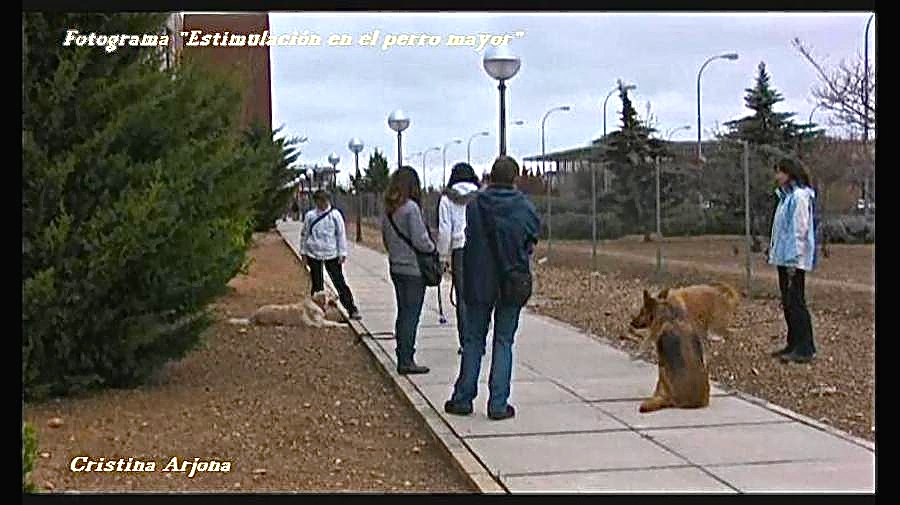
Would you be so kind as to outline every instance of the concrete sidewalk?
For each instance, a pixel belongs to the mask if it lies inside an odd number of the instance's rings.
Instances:
[[[436,289],[428,289],[417,340],[416,361],[431,368],[430,374],[413,376],[391,374],[436,432],[470,475],[489,475],[499,486],[489,483],[502,492],[678,492],[693,493],[804,492],[873,493],[875,489],[875,444],[853,437],[766,402],[713,385],[710,407],[700,410],[669,409],[649,414],[638,414],[638,404],[654,390],[657,372],[655,365],[633,360],[629,355],[563,323],[524,310],[516,338],[511,403],[518,409],[515,419],[493,422],[486,417],[487,377],[491,354],[489,342],[473,416],[461,417],[444,414],[442,405],[450,396],[459,366],[454,310],[449,301],[449,281],[441,287],[447,324],[440,325]],[[384,366],[393,366],[395,301],[385,255],[360,246],[352,246],[345,273],[363,317],[364,339]],[[296,251],[298,223],[280,223],[279,230]]]

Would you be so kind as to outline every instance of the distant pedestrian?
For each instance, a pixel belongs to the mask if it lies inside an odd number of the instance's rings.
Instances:
[[[439,226],[438,247],[442,262],[447,270],[452,271],[453,288],[455,297],[457,326],[459,345],[458,353],[462,354],[463,326],[465,318],[465,303],[462,296],[464,282],[463,269],[463,253],[466,236],[466,206],[475,196],[480,187],[479,179],[471,166],[467,163],[463,162],[456,164],[452,169],[450,179],[440,199],[438,213]]]
[[[301,230],[300,246],[302,255],[310,270],[311,282],[311,294],[324,290],[324,280],[323,267],[328,273],[337,291],[341,303],[347,311],[351,319],[360,320],[361,316],[356,306],[350,289],[345,280],[342,267],[348,256],[346,233],[344,219],[340,212],[332,207],[329,194],[322,189],[312,194],[315,207],[307,212]]]
[[[502,155],[493,165],[488,187],[477,195],[467,207],[466,220],[467,224],[463,264],[463,297],[466,305],[462,356],[459,373],[451,399],[445,403],[445,412],[458,415],[469,415],[473,410],[473,401],[477,394],[482,357],[485,350],[488,328],[492,314],[494,326],[493,352],[490,370],[487,414],[490,419],[499,420],[515,417],[515,408],[508,404],[513,363],[512,348],[521,310],[531,295],[530,257],[538,240],[540,221],[535,208],[528,197],[514,187],[520,169],[515,160]]]
[[[805,168],[799,162],[785,157],[774,165],[775,179],[779,187],[775,190],[779,200],[774,215],[769,248],[768,262],[777,267],[781,302],[787,326],[787,346],[772,355],[787,361],[806,363],[812,361],[816,354],[811,317],[805,301],[805,273],[814,269],[816,252],[815,237],[815,192],[810,186],[810,178]]]
[[[421,184],[417,172],[409,166],[403,166],[391,175],[384,197],[385,213],[381,225],[383,243],[388,253],[391,279],[394,285],[397,307],[395,327],[397,370],[401,374],[422,374],[430,372],[428,367],[417,365],[414,359],[416,335],[424,300],[426,284],[419,266],[417,253],[434,253],[436,247],[430,236],[421,210]]]

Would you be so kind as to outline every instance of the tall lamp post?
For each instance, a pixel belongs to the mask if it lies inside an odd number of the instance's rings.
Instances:
[[[329,155],[328,160],[332,167],[332,181],[331,188],[333,192],[336,187],[337,166],[340,161],[340,157],[334,152]]]
[[[422,185],[426,192],[428,188],[427,183],[426,157],[428,152],[435,151],[441,152],[441,147],[432,147],[422,151]]]
[[[442,149],[443,173],[441,188],[443,189],[446,185],[446,149],[449,145],[456,144],[461,144],[463,140],[456,138],[445,144]]]
[[[474,134],[469,138],[467,148],[467,163],[471,164],[471,144],[474,139],[480,136],[490,136],[489,132],[483,131],[478,133]]]
[[[397,142],[398,170],[402,165],[402,132],[410,126],[410,119],[402,110],[398,109],[390,114],[387,121],[390,128],[397,133]]]
[[[501,156],[506,154],[506,119],[505,100],[506,80],[510,79],[516,75],[520,68],[521,64],[520,58],[514,55],[507,45],[492,47],[485,52],[483,63],[484,68],[488,75],[499,81],[500,108],[499,129],[499,153]]]
[[[547,215],[548,239],[547,256],[549,262],[552,244],[552,205],[551,194],[552,178],[548,176],[547,183]],[[544,115],[541,122],[541,143],[543,171],[546,173],[546,161],[544,158],[546,154],[545,131],[545,124],[548,117],[552,112],[559,111],[567,111],[571,110],[571,106],[558,106],[547,111]]]
[[[697,164],[698,186],[698,198],[704,230],[706,229],[706,214],[703,208],[703,196],[701,191],[699,191],[700,185],[701,169],[703,160],[701,142],[702,129],[701,122],[701,77],[704,70],[707,65],[714,60],[723,59],[733,61],[737,60],[739,56],[737,53],[728,53],[720,55],[714,56],[707,59],[699,69],[697,77],[697,154],[696,162]]]
[[[701,140],[702,129],[701,122],[701,76],[706,66],[711,62],[715,60],[722,59],[734,61],[738,59],[739,55],[736,53],[728,53],[708,58],[699,69],[697,79],[697,162],[699,167],[702,159]]]
[[[348,149],[355,154],[355,188],[357,195],[357,211],[356,234],[356,242],[358,243],[362,241],[361,221],[362,207],[361,175],[359,167],[359,154],[364,148],[364,143],[357,138],[352,138],[348,144]]]
[[[869,44],[869,32],[870,26],[876,14],[872,14],[868,20],[866,26],[864,48],[864,79],[863,83],[864,91],[864,112],[865,116],[863,126],[864,133],[863,138],[863,148],[868,162],[869,122],[869,86],[868,82],[869,68],[869,52],[868,48]],[[869,205],[868,174],[866,174],[864,188],[864,214],[865,218],[869,218]]]

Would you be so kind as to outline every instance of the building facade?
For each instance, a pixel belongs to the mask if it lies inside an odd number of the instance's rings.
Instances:
[[[211,44],[203,45],[191,38],[191,32],[198,31],[202,34],[232,34],[249,36],[255,34],[261,35],[269,30],[269,15],[265,12],[206,14],[175,13],[170,16],[166,28],[172,32],[173,43],[167,59],[176,62],[183,58],[204,62],[220,68],[232,68],[246,77],[248,82],[240,117],[235,125],[244,130],[256,121],[271,130],[272,125],[271,75],[270,54],[269,47],[265,45],[253,46],[228,46]],[[182,32],[186,32],[188,36],[182,36]]]

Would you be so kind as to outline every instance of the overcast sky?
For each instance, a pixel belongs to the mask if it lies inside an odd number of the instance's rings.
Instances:
[[[817,78],[814,68],[803,59],[790,43],[795,36],[813,48],[815,56],[832,65],[863,52],[867,13],[710,13],[535,13],[531,14],[445,13],[270,13],[272,35],[308,32],[322,37],[321,47],[275,47],[271,48],[273,127],[283,126],[287,135],[308,136],[301,160],[325,165],[330,152],[340,155],[341,182],[353,166],[353,155],[346,146],[350,138],[358,137],[367,145],[359,160],[362,168],[375,147],[385,153],[393,170],[396,164],[396,134],[387,126],[387,115],[399,107],[412,119],[403,136],[404,161],[421,171],[422,159],[411,154],[461,138],[463,143],[446,147],[447,165],[465,160],[468,139],[484,129],[491,134],[472,141],[472,163],[479,172],[487,168],[498,153],[499,101],[497,83],[485,73],[479,48],[445,46],[450,34],[523,34],[510,40],[509,47],[522,59],[520,72],[507,83],[508,154],[520,158],[541,153],[540,121],[545,111],[560,105],[572,105],[572,112],[554,112],[546,122],[546,151],[583,146],[603,133],[602,103],[619,78],[638,86],[631,98],[643,119],[648,101],[662,133],[687,124],[692,128],[675,133],[673,139],[696,139],[696,82],[698,69],[708,57],[733,51],[740,54],[738,61],[718,60],[708,64],[701,81],[703,138],[707,138],[716,124],[747,115],[743,100],[746,88],[753,86],[759,62],[765,62],[775,88],[786,98],[775,110],[798,112],[797,120],[806,122],[812,108],[810,90]],[[382,50],[387,34],[435,34],[443,39],[438,47],[393,47]],[[434,150],[427,155],[428,184],[441,180],[442,153]],[[607,131],[617,130],[621,102],[613,95],[607,105]],[[360,36],[378,29],[381,37],[375,48],[355,45]],[[349,47],[328,46],[328,35],[349,34],[355,43]],[[870,31],[870,59],[875,62],[875,23]],[[819,110],[813,121],[824,123],[827,116]],[[522,127],[511,124],[517,120],[526,121]]]

